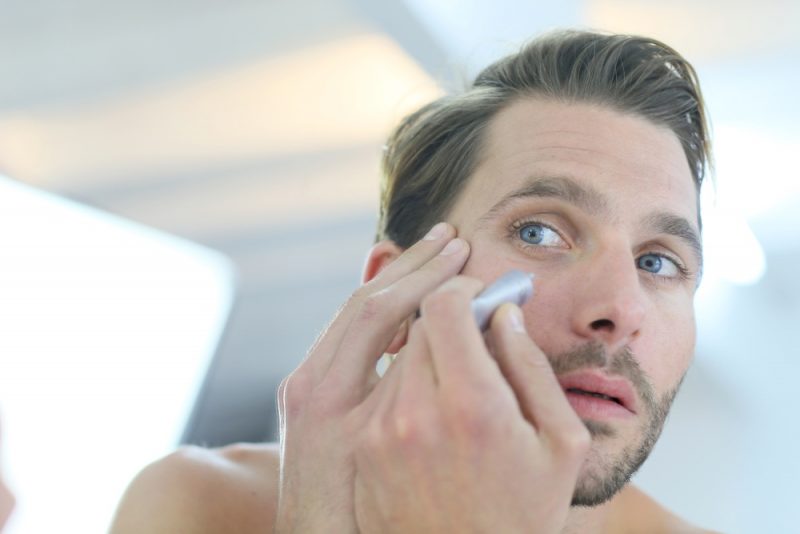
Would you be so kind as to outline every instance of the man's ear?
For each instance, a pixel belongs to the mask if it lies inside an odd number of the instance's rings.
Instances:
[[[388,240],[377,242],[370,250],[367,257],[362,274],[362,284],[369,282],[382,270],[398,257],[404,250],[392,241]],[[413,322],[413,315],[402,322],[392,341],[384,352],[390,354],[396,354],[405,345],[411,320]]]
[[[370,250],[366,259],[362,274],[362,278],[361,283],[364,284],[373,279],[377,274],[398,257],[404,250],[391,240],[384,240],[375,244]]]

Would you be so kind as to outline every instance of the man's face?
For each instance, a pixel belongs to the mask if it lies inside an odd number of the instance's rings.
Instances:
[[[692,177],[680,143],[672,132],[641,118],[596,105],[563,103],[527,97],[505,108],[492,120],[481,161],[447,218],[471,245],[471,255],[462,273],[490,282],[512,268],[535,273],[535,295],[523,308],[528,332],[549,358],[568,399],[593,436],[591,451],[581,471],[572,504],[596,505],[612,497],[646,458],[659,434],[674,395],[692,358],[695,341],[693,298],[701,265],[696,195]],[[595,394],[604,392],[615,399],[603,399]]]

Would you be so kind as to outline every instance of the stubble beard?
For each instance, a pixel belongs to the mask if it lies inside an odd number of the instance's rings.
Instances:
[[[668,414],[683,377],[674,388],[657,399],[654,389],[631,352],[627,347],[609,357],[601,343],[591,343],[549,358],[556,375],[562,375],[579,369],[606,368],[610,374],[625,377],[630,381],[639,400],[639,413],[645,415],[637,443],[630,444],[611,457],[607,453],[604,458],[595,449],[595,445],[618,436],[612,424],[589,420],[583,420],[592,437],[593,447],[585,470],[577,481],[571,502],[571,506],[594,507],[609,501],[626,485],[649,456],[662,431]]]

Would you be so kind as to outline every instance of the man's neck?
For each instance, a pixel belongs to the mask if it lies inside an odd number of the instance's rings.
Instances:
[[[617,497],[616,496],[609,501],[601,505],[593,507],[571,507],[568,513],[566,524],[561,534],[606,534],[610,532],[608,528]]]
[[[670,529],[678,529],[682,532],[687,531],[691,526],[680,518],[672,513],[652,498],[633,485],[629,483],[616,495],[609,501],[602,505],[595,507],[572,507],[569,511],[566,524],[561,534],[616,534],[620,532],[647,532],[664,531]]]

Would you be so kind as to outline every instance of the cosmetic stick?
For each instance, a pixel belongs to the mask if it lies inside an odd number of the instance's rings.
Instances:
[[[513,270],[504,274],[473,299],[471,307],[477,324],[481,331],[485,331],[488,327],[491,317],[496,309],[505,302],[510,302],[520,306],[533,295],[533,274],[517,270]]]

